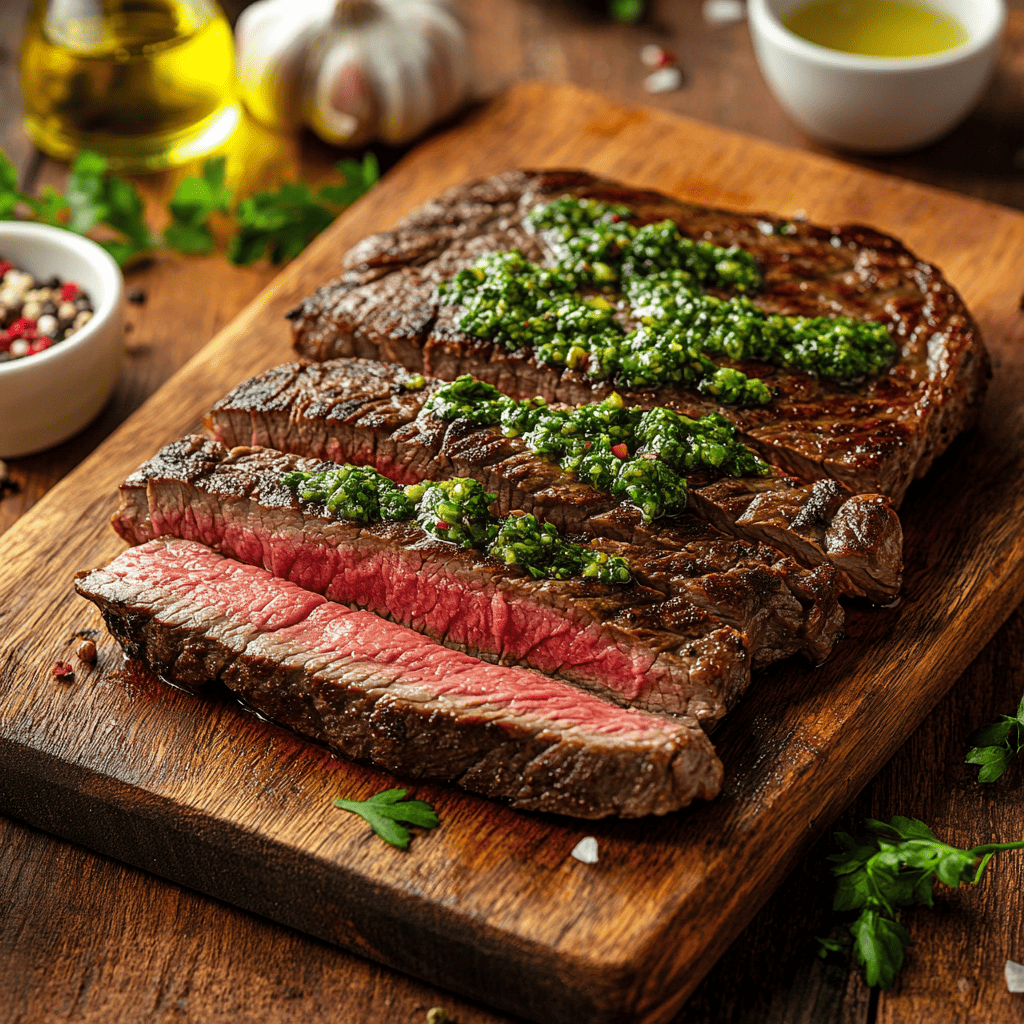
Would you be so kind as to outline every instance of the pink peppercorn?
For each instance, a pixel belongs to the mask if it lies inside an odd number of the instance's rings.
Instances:
[[[66,282],[61,289],[61,301],[73,301],[79,295],[79,289],[78,285],[72,282]]]
[[[24,317],[22,317],[13,322],[8,329],[8,333],[11,338],[15,338],[23,336],[28,329],[35,329],[36,320]]]
[[[58,660],[53,663],[52,674],[59,679],[65,679],[74,676],[74,667],[68,662]]]

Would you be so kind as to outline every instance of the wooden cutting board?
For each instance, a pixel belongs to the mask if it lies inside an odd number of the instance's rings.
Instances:
[[[624,108],[570,87],[518,86],[410,155],[369,195],[348,212],[97,451],[0,539],[0,810],[32,824],[500,1008],[544,1023],[667,1021],[802,853],[905,739],[1024,596],[1024,422],[1021,294],[1024,289],[1024,215],[787,150],[651,110]],[[714,738],[728,772],[719,800],[658,820],[588,823],[517,812],[446,787],[418,785],[414,794],[435,804],[443,824],[401,853],[378,840],[360,820],[332,808],[335,795],[363,797],[397,783],[390,776],[346,764],[227,703],[201,701],[127,670],[93,607],[73,594],[72,573],[115,557],[123,545],[107,527],[119,481],[163,444],[194,428],[205,409],[244,377],[290,358],[284,311],[332,275],[340,254],[366,233],[390,226],[409,209],[456,183],[512,167],[578,167],[697,202],[790,215],[802,210],[815,222],[865,222],[901,238],[922,257],[941,266],[972,307],[993,354],[995,375],[980,428],[953,448],[904,504],[907,577],[903,600],[892,609],[851,608],[846,640],[822,669],[793,662],[766,671]],[[98,630],[99,661],[66,684],[50,675],[54,659],[70,656],[76,632]],[[600,861],[588,867],[569,853],[587,834],[598,838]]]

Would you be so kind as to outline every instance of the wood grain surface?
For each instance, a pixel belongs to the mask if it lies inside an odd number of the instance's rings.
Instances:
[[[3,538],[0,628],[9,639],[0,679],[5,808],[24,819],[535,1019],[667,1019],[797,856],[896,748],[1019,600],[1021,478],[1017,299],[1020,295],[1024,217],[647,112],[618,109],[584,93],[525,86],[417,152],[274,283],[272,289]],[[61,687],[47,673],[75,630],[97,624],[66,586],[70,571],[113,555],[118,545],[102,528],[119,478],[160,444],[188,428],[208,404],[244,375],[288,356],[283,309],[327,276],[339,250],[450,183],[512,164],[577,165],[701,201],[790,213],[799,204],[816,220],[865,220],[901,236],[922,255],[941,264],[972,305],[995,352],[998,372],[983,426],[969,443],[960,444],[907,503],[909,585],[898,609],[853,614],[850,642],[823,671],[789,666],[768,674],[719,737],[730,775],[726,796],[712,806],[654,823],[587,826],[522,815],[438,788],[421,787],[440,807],[446,824],[404,859],[328,809],[336,790],[368,792],[384,778],[340,764],[229,707],[209,706],[117,673],[114,646],[105,642],[98,672]],[[593,870],[567,858],[579,834],[598,834],[605,855]],[[968,470],[977,491],[992,495],[983,507],[960,485]],[[30,590],[21,581],[46,564],[46,579]]]

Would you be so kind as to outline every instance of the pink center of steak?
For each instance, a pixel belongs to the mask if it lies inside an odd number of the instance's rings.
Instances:
[[[440,646],[425,636],[365,611],[353,611],[256,567],[227,559],[194,544],[153,542],[126,551],[105,570],[117,578],[127,578],[202,607],[211,607],[232,619],[276,634],[277,639],[320,654],[373,662],[376,670],[405,688],[422,691],[425,699],[444,698],[465,707],[502,706],[517,714],[539,716],[561,727],[610,736],[674,734],[680,723],[609,704],[573,687],[529,670],[485,663],[463,653]]]
[[[336,602],[358,605],[458,646],[497,653],[503,658],[527,662],[543,672],[558,673],[568,666],[574,674],[599,681],[630,701],[657,684],[662,675],[649,646],[617,644],[599,623],[580,623],[571,606],[556,609],[528,600],[521,590],[511,594],[478,578],[461,579],[452,573],[438,557],[413,549],[356,544],[337,547],[316,542],[307,536],[288,537],[253,524],[237,525],[186,505],[183,509],[153,508],[150,515],[155,536],[175,536],[204,543],[249,564],[262,566],[278,577]]]

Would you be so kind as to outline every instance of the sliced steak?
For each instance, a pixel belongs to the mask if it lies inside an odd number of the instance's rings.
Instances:
[[[777,395],[766,407],[721,408],[698,392],[676,387],[622,392],[628,404],[667,406],[693,416],[717,409],[730,417],[766,458],[805,481],[833,477],[856,494],[886,494],[898,506],[912,478],[922,475],[957,433],[973,423],[988,375],[988,361],[978,331],[958,294],[934,267],[918,259],[894,239],[860,226],[827,228],[693,206],[653,192],[635,190],[576,171],[514,172],[453,189],[409,215],[393,230],[366,238],[342,259],[342,276],[319,290],[291,313],[298,352],[315,360],[355,356],[387,360],[449,380],[468,372],[516,398],[535,396],[577,404],[603,397],[613,389],[578,372],[539,364],[524,350],[517,353],[467,335],[459,327],[460,308],[439,303],[436,287],[485,253],[518,247],[531,260],[550,266],[554,261],[543,240],[524,225],[532,208],[566,194],[626,204],[635,212],[637,224],[673,219],[684,236],[724,246],[738,245],[758,258],[763,274],[763,287],[753,300],[769,314],[845,316],[886,322],[902,350],[892,368],[854,388],[752,361],[733,365],[764,380]]]
[[[369,763],[405,777],[451,781],[470,791],[508,800],[513,807],[591,818],[664,814],[718,793],[723,769],[702,729],[693,719],[670,719],[612,705],[564,683],[524,669],[487,664],[364,611],[354,611],[191,542],[158,540],[126,551],[107,567],[77,574],[76,590],[99,606],[108,627],[129,657],[137,659],[174,684],[197,690],[219,679],[254,709],[306,737],[323,742],[344,757]]]
[[[477,427],[464,420],[444,423],[423,410],[424,402],[443,382],[429,377],[424,384],[399,365],[358,359],[340,359],[322,363],[282,365],[244,382],[214,406],[204,421],[210,434],[227,446],[258,445],[329,461],[369,465],[402,485],[463,475],[478,479],[496,495],[500,514],[522,509],[565,530],[677,550],[687,527],[670,518],[645,527],[635,507],[594,489],[531,450],[521,438],[506,438],[498,427]],[[690,506],[722,531],[777,547],[809,567],[831,562],[839,570],[838,584],[843,592],[885,603],[896,597],[902,580],[902,533],[899,521],[884,495],[854,495],[834,480],[804,484],[778,471],[768,477],[730,478],[706,473],[689,479]]]
[[[616,586],[583,579],[536,580],[483,554],[433,538],[412,521],[367,526],[335,518],[320,505],[301,505],[281,480],[287,471],[326,468],[326,464],[262,448],[226,448],[218,443],[193,436],[168,446],[125,482],[114,528],[133,545],[166,535],[195,540],[334,600],[375,611],[455,648],[505,663],[521,663],[571,680],[626,704],[716,719],[748,683],[750,667],[801,651],[817,661],[826,655],[842,622],[831,565],[805,571],[776,564],[778,552],[725,536],[695,519],[688,543],[675,550],[654,550],[611,540],[599,542],[602,549],[629,559],[635,582]]]

